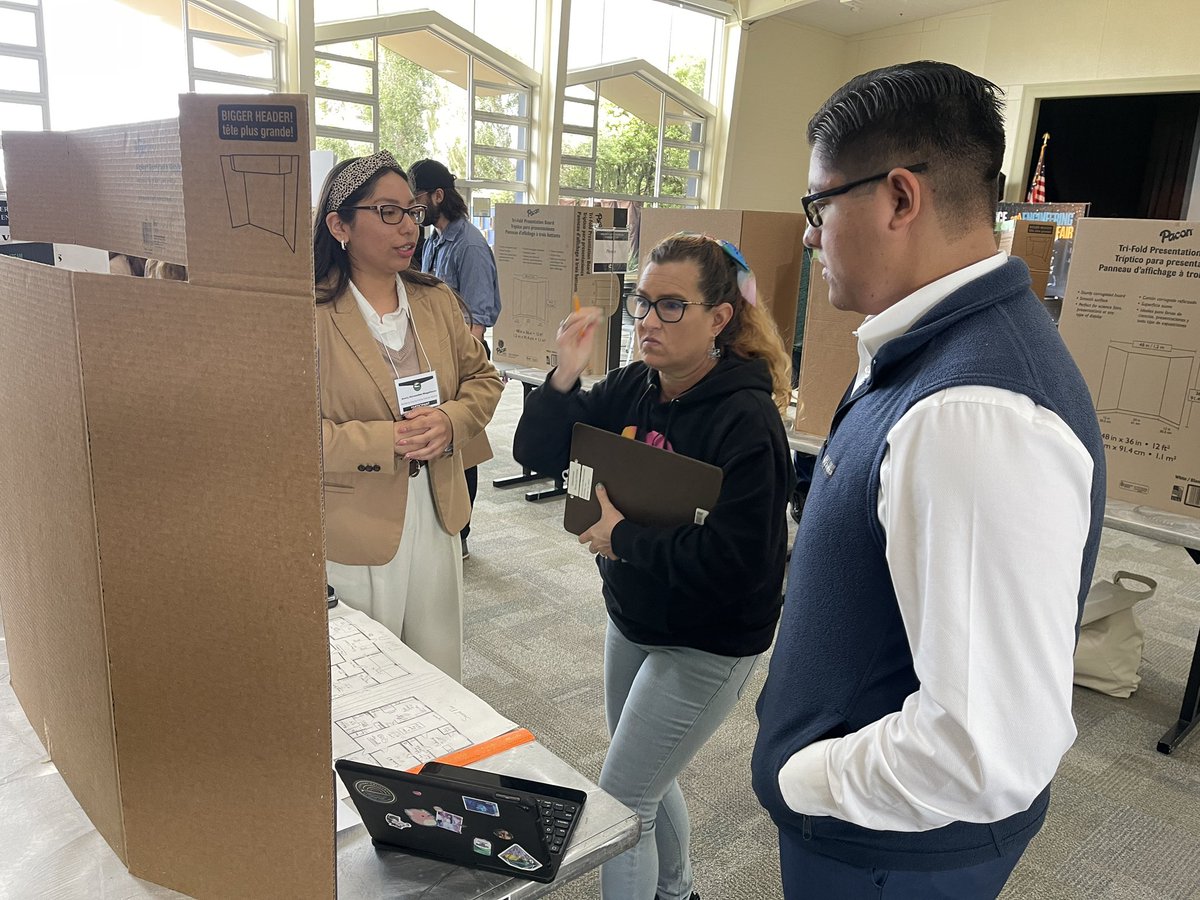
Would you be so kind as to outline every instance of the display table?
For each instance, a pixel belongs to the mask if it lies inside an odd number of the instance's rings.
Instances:
[[[73,897],[179,898],[185,895],[134,877],[98,833],[72,795],[29,724],[10,686],[6,644],[0,629],[0,897]],[[540,897],[636,843],[639,832],[637,816],[535,741],[478,762],[474,767],[587,790],[588,802],[555,881],[549,885],[467,869],[399,853],[376,851],[361,824],[337,834],[338,895],[356,900],[377,897],[461,900]]]
[[[1195,562],[1200,563],[1200,520],[1122,501],[1109,499],[1106,503],[1104,526],[1161,542],[1185,547]],[[1200,721],[1200,634],[1198,634],[1178,720],[1157,742],[1157,750],[1169,755]],[[795,450],[811,455],[819,454],[824,442],[819,436],[795,432],[789,426],[787,430],[789,445]]]

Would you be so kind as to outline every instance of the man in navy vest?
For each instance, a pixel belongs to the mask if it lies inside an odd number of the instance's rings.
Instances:
[[[915,61],[852,78],[819,109],[807,126],[811,158],[805,244],[819,252],[834,307],[860,313],[859,370],[833,417],[829,438],[819,457],[793,552],[779,634],[758,708],[760,727],[752,764],[755,791],[779,828],[784,892],[794,898],[989,898],[997,895],[1047,812],[1050,780],[1077,733],[1071,716],[1072,662],[1078,623],[1095,562],[1104,509],[1104,450],[1088,388],[1031,288],[1025,263],[997,251],[993,230],[996,185],[1005,148],[999,92],[994,84],[949,64]]]

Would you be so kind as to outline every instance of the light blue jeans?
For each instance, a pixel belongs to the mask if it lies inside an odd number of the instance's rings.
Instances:
[[[693,879],[690,857],[690,825],[684,799],[676,777],[729,714],[739,698],[759,657],[727,657],[689,648],[645,646],[628,641],[610,620],[607,627],[605,662],[605,704],[611,743],[600,776],[600,786],[636,812],[642,822],[639,844],[601,866],[601,887],[603,900],[654,900],[688,900]]]

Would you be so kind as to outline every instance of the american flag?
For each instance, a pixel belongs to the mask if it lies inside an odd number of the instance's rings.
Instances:
[[[1035,173],[1027,195],[1027,202],[1034,203],[1046,203],[1045,167],[1044,161],[1046,146],[1050,137],[1047,132],[1044,136]]]

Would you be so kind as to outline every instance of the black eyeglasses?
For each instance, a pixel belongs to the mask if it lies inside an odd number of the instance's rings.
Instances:
[[[645,318],[653,308],[660,321],[667,325],[681,320],[688,306],[692,305],[703,306],[712,306],[713,304],[670,298],[663,298],[656,301],[652,301],[636,292],[627,296],[625,304],[627,312],[635,319],[640,320]]]
[[[822,224],[821,209],[817,204],[826,199],[846,193],[859,186],[884,179],[888,176],[893,169],[888,171],[853,181],[838,187],[804,196],[801,200],[803,210],[810,225],[814,228],[820,228]],[[898,167],[913,173],[919,173],[925,171],[928,167],[928,163],[920,163],[915,165]]]
[[[409,208],[394,204],[377,204],[375,205],[366,205],[352,206],[343,208],[359,210],[376,210],[384,224],[396,225],[401,223],[407,214],[417,226],[424,224],[427,208],[423,205],[416,205]]]

